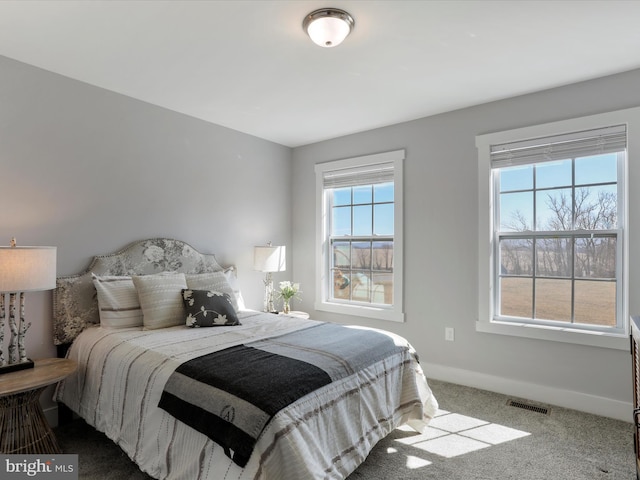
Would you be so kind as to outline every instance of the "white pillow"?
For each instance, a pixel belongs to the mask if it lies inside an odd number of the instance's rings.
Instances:
[[[233,293],[232,298],[235,298],[235,302],[237,303],[237,306],[234,304],[236,311],[241,310],[245,310],[246,308],[244,300],[237,282],[237,269],[234,267],[229,267],[224,270],[224,273],[231,288]]]
[[[164,328],[179,325],[183,325],[186,314],[182,299],[182,289],[187,288],[186,279],[183,273],[168,272],[166,273],[149,275],[133,276],[132,279],[137,291],[143,315],[143,325],[145,330]]]
[[[236,284],[235,267],[230,267],[222,271],[198,274],[186,274],[186,280],[188,288],[194,290],[199,290],[216,291],[228,294],[231,299],[232,305],[236,311],[241,310],[245,308],[242,296]]]
[[[137,292],[132,280],[130,276],[99,276],[92,274],[93,282],[97,293],[100,322],[101,326],[108,328],[122,328],[139,327],[143,325],[143,315]]]

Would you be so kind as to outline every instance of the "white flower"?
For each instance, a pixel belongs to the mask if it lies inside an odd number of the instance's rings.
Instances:
[[[289,281],[283,281],[279,283],[280,287],[279,293],[277,292],[280,297],[287,301],[296,296],[300,293],[300,283],[293,283]]]
[[[215,320],[214,318],[214,323],[219,324],[225,324],[227,321],[226,315],[222,315],[218,314],[218,316]]]

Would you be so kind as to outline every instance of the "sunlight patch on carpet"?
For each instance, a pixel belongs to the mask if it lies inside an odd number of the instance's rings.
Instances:
[[[418,444],[412,446],[446,458],[451,458],[489,447],[491,445],[474,440],[470,438],[455,434],[451,434]]]
[[[423,433],[400,438],[396,442],[447,458],[450,458],[528,436],[530,433],[467,416],[442,410],[437,413]],[[422,465],[408,468],[418,468],[432,463],[426,460],[415,457],[413,458],[422,461]],[[403,426],[398,429],[407,432],[412,432],[411,427]],[[409,456],[407,456],[407,465],[409,465]]]
[[[500,425],[494,424],[490,424],[473,429],[460,434],[468,437],[494,445],[510,441],[530,435],[529,433]]]
[[[409,469],[417,469],[430,465],[432,462],[422,458],[410,455],[407,455],[406,466]]]
[[[468,430],[483,425],[487,425],[489,422],[456,413],[451,413],[446,415],[438,416],[429,422],[429,426],[449,433],[453,433]]]

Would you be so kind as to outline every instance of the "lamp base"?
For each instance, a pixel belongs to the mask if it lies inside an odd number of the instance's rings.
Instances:
[[[5,365],[0,367],[0,375],[11,372],[18,371],[26,369],[34,368],[34,363],[31,359],[27,359],[27,361],[18,363]]]

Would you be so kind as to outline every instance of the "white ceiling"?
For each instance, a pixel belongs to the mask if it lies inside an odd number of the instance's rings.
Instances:
[[[57,1],[22,1],[4,0],[0,2],[0,54],[4,56],[207,121],[293,147],[469,106],[615,73],[640,67],[640,1],[487,1],[380,1],[351,0],[239,1]],[[355,19],[355,29],[342,45],[327,50],[312,43],[300,27],[307,12],[327,5],[347,10]]]

